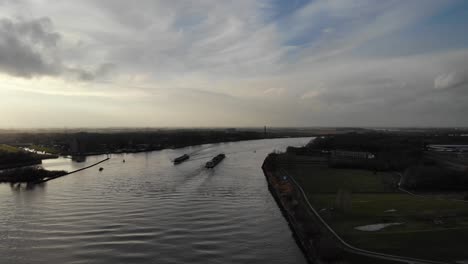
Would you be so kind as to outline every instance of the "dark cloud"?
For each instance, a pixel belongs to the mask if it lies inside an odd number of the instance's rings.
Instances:
[[[112,63],[103,63],[96,68],[91,70],[83,69],[82,68],[68,67],[65,68],[66,74],[70,76],[75,79],[83,81],[90,81],[104,77],[108,75],[112,70],[116,68],[116,65]]]
[[[28,21],[21,20],[15,21],[5,18],[0,19],[0,70],[12,75],[24,77],[31,77],[35,75],[55,75],[61,72],[61,64],[56,55],[56,47],[57,43],[60,38],[59,34],[53,31],[50,19],[46,18],[35,19]]]
[[[111,63],[102,63],[97,67],[90,69],[79,66],[70,66],[63,62],[61,57],[59,45],[62,38],[61,33],[55,32],[51,19],[44,17],[30,20],[13,20],[6,18],[0,19],[0,71],[10,75],[28,78],[45,75],[52,76],[64,76],[83,81],[90,81],[107,75],[116,66]]]
[[[465,116],[468,109],[468,51],[466,41],[459,38],[447,39],[444,34],[427,26],[427,18],[451,6],[450,1],[425,0],[423,5],[418,1],[389,1],[383,4],[368,0],[362,1],[309,1],[278,18],[270,16],[277,11],[276,1],[229,1],[205,0],[194,3],[182,0],[165,1],[141,0],[136,3],[124,0],[80,1],[62,1],[0,0],[0,14],[5,14],[7,19],[0,18],[0,73],[27,78],[46,75],[65,80],[68,85],[64,86],[61,79],[54,88],[47,79],[41,86],[39,81],[21,82],[12,88],[48,94],[83,96],[94,95],[121,100],[132,106],[117,113],[126,119],[139,119],[144,126],[149,115],[161,124],[184,125],[201,122],[205,125],[224,123],[246,125],[268,124],[273,125],[427,125],[468,124]],[[440,42],[442,48],[421,48],[419,44],[427,41],[422,32],[432,36],[428,39]],[[97,103],[89,112],[98,112],[103,108]],[[195,117],[209,115],[211,119],[200,121]],[[142,103],[149,105],[145,113],[140,112]],[[30,13],[47,18],[30,19]],[[445,42],[457,42],[457,50]],[[51,97],[51,104],[62,104]],[[223,109],[213,116],[212,109]],[[111,125],[110,121],[102,120],[102,124]],[[132,109],[135,115],[127,118]],[[408,31],[421,34],[409,35]]]

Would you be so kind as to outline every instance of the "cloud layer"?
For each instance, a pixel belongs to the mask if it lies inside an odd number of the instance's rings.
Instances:
[[[468,111],[468,40],[463,30],[468,22],[463,11],[464,1],[417,0],[413,1],[391,0],[387,1],[353,0],[277,1],[261,0],[229,1],[207,0],[193,2],[181,0],[169,1],[139,1],[135,3],[121,0],[105,1],[56,2],[24,0],[20,1],[0,1],[0,77],[3,84],[0,88],[0,96],[4,102],[0,110],[12,114],[0,120],[6,126],[165,126],[242,126],[263,125],[290,126],[468,126],[463,113]],[[39,96],[48,107],[38,116],[31,117],[13,102],[30,101]],[[49,118],[56,110],[75,118]],[[29,108],[40,107],[40,103],[31,103]]]
[[[0,70],[12,75],[24,77],[30,77],[34,75],[49,75],[56,74],[60,68],[58,59],[55,52],[56,44],[60,38],[59,34],[52,31],[52,24],[50,19],[46,18],[41,18],[28,21],[13,21],[7,18],[0,19]]]

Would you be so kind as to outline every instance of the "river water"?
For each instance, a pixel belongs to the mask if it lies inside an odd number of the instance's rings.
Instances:
[[[0,263],[282,263],[307,263],[295,242],[288,225],[270,194],[260,167],[267,154],[275,150],[283,150],[288,146],[300,146],[309,142],[308,138],[247,141],[197,146],[181,149],[157,151],[144,153],[111,155],[111,159],[95,167],[48,182],[41,186],[30,188],[0,184]],[[90,156],[83,162],[75,162],[69,159],[48,160],[42,165],[48,169],[72,170],[83,167],[105,158],[105,156]],[[226,153],[226,158],[212,170],[203,168],[204,163],[220,152]],[[170,160],[185,153],[192,154],[190,160],[175,167]]]

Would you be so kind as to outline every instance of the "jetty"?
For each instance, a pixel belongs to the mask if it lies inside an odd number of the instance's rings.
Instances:
[[[50,177],[46,178],[36,182],[37,184],[42,183],[55,179],[66,176],[77,172],[82,171],[95,166],[104,162],[110,159],[109,157],[108,157],[104,159],[91,165],[69,172],[66,174],[58,176]]]

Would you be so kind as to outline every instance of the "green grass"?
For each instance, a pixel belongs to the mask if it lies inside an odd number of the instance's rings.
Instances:
[[[289,168],[287,169],[302,186],[314,208],[318,211],[324,208],[329,208],[320,212],[327,223],[346,241],[352,245],[363,249],[397,255],[437,260],[450,260],[455,261],[468,259],[468,250],[466,250],[468,238],[468,203],[429,198],[416,197],[395,191],[394,186],[398,179],[395,174],[387,173],[379,173],[375,174],[371,171],[327,168],[310,165],[296,165],[295,169]],[[351,208],[346,212],[332,211],[328,209],[335,207],[336,192],[340,189],[351,190]],[[399,222],[404,224],[385,228],[379,231],[371,232],[359,231],[354,227],[386,222]],[[442,219],[443,223],[435,224],[434,219]],[[384,212],[390,209],[395,209],[395,212]]]
[[[15,153],[21,151],[17,148],[9,145],[4,144],[0,144],[0,151],[10,153]]]
[[[292,173],[295,177],[303,186],[307,186],[308,191],[315,193],[335,193],[340,189],[350,190],[352,192],[395,192],[395,186],[399,179],[398,175],[393,173],[379,172],[375,174],[371,171],[364,170],[344,169],[339,169],[309,165],[300,165],[293,168],[287,168],[288,172]]]
[[[351,195],[351,210],[348,216],[354,216],[367,217],[389,215],[400,217],[419,217],[439,215],[468,215],[468,203],[449,201],[451,200],[443,200],[410,196],[410,195],[402,193],[365,194],[355,193]],[[333,207],[336,196],[335,194],[315,194],[308,191],[309,200],[318,208]],[[384,212],[390,209],[398,210],[395,212]]]
[[[386,232],[368,233],[343,237],[355,246],[379,252],[410,257],[444,261],[451,261],[468,260],[468,254],[467,245],[468,237],[468,228],[464,229],[449,229],[435,230],[423,232]]]
[[[352,253],[347,252],[343,252],[339,254],[341,255],[341,257],[346,261],[344,262],[338,262],[336,263],[341,263],[362,264],[377,264],[375,263],[382,264],[401,264],[401,262],[387,260],[381,259],[376,260],[376,258],[364,256]]]

